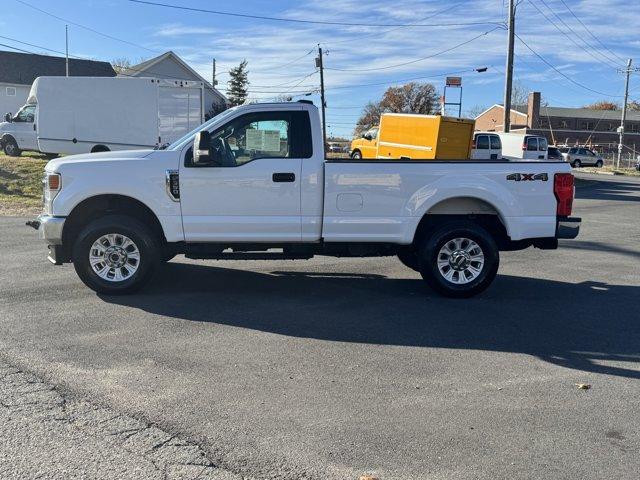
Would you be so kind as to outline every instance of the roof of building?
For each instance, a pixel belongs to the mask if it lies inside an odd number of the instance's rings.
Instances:
[[[612,120],[621,121],[621,110],[601,110],[585,108],[551,107],[553,106],[540,106],[540,116],[571,118],[592,119]],[[640,121],[640,111],[633,111],[627,110],[626,119],[633,121]],[[528,110],[528,105],[514,105],[511,110],[521,114],[527,114]],[[491,108],[498,106],[502,108],[503,104],[494,104]],[[486,110],[479,115],[480,116],[488,110]]]
[[[22,85],[31,85],[38,76],[64,76],[66,73],[65,58],[45,55],[4,51],[0,51],[0,82]],[[109,62],[78,59],[69,59],[69,70],[71,76],[90,76],[113,77],[117,75]]]
[[[206,88],[214,91],[222,100],[226,100],[225,97],[204,78],[172,51],[167,51],[167,52],[135,65],[123,70],[121,74],[128,76],[141,76],[148,75],[161,77],[165,77],[165,76],[153,71],[153,66],[166,59],[172,59],[192,74],[193,78],[185,78],[181,79],[177,78],[174,80],[191,80],[196,79],[203,82]]]

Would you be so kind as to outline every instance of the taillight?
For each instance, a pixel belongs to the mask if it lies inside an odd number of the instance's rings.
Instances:
[[[525,151],[527,150],[527,145],[525,144],[522,145],[522,150]]]
[[[557,215],[562,216],[570,216],[572,212],[572,206],[574,195],[574,176],[570,173],[556,173],[554,177],[554,194],[557,200]]]

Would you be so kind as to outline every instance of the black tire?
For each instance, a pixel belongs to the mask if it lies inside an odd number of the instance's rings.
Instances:
[[[478,294],[487,289],[497,275],[499,264],[499,250],[493,238],[484,228],[470,221],[456,221],[445,224],[436,230],[428,237],[424,241],[420,254],[420,273],[427,284],[435,291],[444,296],[456,298],[467,298]],[[445,278],[438,265],[438,258],[443,247],[449,242],[455,242],[455,239],[467,239],[473,241],[481,250],[484,257],[484,263],[476,277],[466,283],[455,283]],[[457,280],[463,274],[467,279],[467,274],[472,276],[474,274],[469,270],[454,272],[455,268],[449,267]],[[478,266],[479,262],[471,260],[471,266]],[[466,242],[461,242],[463,249]],[[470,251],[478,253],[476,249]],[[470,261],[463,257],[463,261]],[[450,257],[456,259],[454,255]]]
[[[360,151],[358,150],[354,150],[351,154],[351,158],[355,160],[359,160],[362,159],[362,155]]]
[[[4,142],[3,149],[4,153],[8,156],[15,157],[19,157],[22,152],[19,148],[17,143],[14,138],[9,138]]]
[[[142,288],[151,277],[160,261],[161,251],[156,238],[147,226],[134,218],[123,215],[110,215],[92,222],[83,229],[73,245],[72,258],[75,270],[83,283],[93,290],[99,293],[116,295],[132,293]],[[133,241],[139,252],[139,262],[134,273],[128,278],[118,281],[111,281],[101,278],[93,269],[88,259],[93,245],[98,239],[108,234],[124,235]]]
[[[576,168],[580,168],[582,165],[580,160],[574,160],[572,164],[573,167]]]
[[[602,160],[598,160],[595,164],[595,167],[598,168],[602,168],[603,166],[603,162]]]
[[[415,250],[412,246],[406,246],[408,247],[403,247],[398,251],[397,256],[401,263],[407,267],[417,272],[420,272],[420,265],[419,258]]]

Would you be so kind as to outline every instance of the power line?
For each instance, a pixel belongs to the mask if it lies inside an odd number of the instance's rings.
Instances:
[[[386,34],[400,29],[404,27],[396,27],[383,31],[379,31],[368,33],[369,34],[360,35],[356,38],[347,39],[339,41],[334,42],[330,42],[329,45],[336,45],[351,42],[365,38],[376,36],[380,37],[382,34]],[[449,6],[443,9],[433,12],[429,15],[420,19],[415,22],[416,23],[422,22],[430,19],[442,13],[444,13],[455,8],[464,2],[459,2]]]
[[[478,39],[491,33],[496,30],[504,28],[502,25],[484,32],[472,38],[448,48],[430,55],[413,60],[396,64],[373,68],[359,69],[349,69],[333,68],[327,67],[326,70],[349,72],[367,72],[391,69],[416,63],[447,53],[453,50],[470,43]]]
[[[564,0],[560,0],[565,7],[571,14],[583,27],[587,33],[603,47],[612,54],[623,62],[627,60],[621,57],[611,50],[594,34],[592,32],[580,19],[570,8],[565,2]]]
[[[326,90],[343,89],[356,88],[369,86],[373,86],[388,85],[406,82],[410,81],[441,77],[453,75],[458,74],[475,72],[475,69],[468,69],[466,70],[462,70],[451,72],[440,73],[424,76],[410,78],[391,80],[383,82],[360,84],[347,85],[343,86],[327,87]]]
[[[555,28],[580,49],[592,57],[599,63],[604,61],[615,68],[619,67],[618,63],[612,62],[610,58],[595,49],[593,50],[601,57],[597,57],[589,50],[585,46],[589,48],[594,48],[584,40],[584,45],[577,42],[572,35],[570,35],[560,27],[550,18],[536,5],[530,0],[527,2],[532,6]],[[544,0],[540,0],[545,6],[565,27],[579,38],[581,38]]]
[[[268,16],[237,13],[199,8],[182,6],[158,2],[143,0],[128,0],[129,2],[167,8],[204,13],[226,16],[274,21],[296,23],[323,25],[344,26],[383,27],[432,27],[455,26],[488,25],[499,25],[501,22],[469,22],[449,23],[427,24],[412,24],[390,23],[392,24],[376,23],[340,22],[332,21],[310,20]]]
[[[80,24],[58,16],[52,13],[30,4],[22,0],[14,0],[17,2],[42,13],[49,16],[57,19],[64,22],[86,30],[110,39],[146,50],[153,53],[158,53],[158,52],[138,44],[99,31],[85,25]]]
[[[0,38],[11,41],[21,44],[40,49],[46,51],[63,55],[65,55],[65,52],[63,52],[34,44],[19,40],[13,38],[0,35]],[[87,60],[87,58],[69,54],[69,56],[74,58]],[[37,54],[33,52],[29,52],[25,51],[26,53],[30,53]]]
[[[551,68],[557,73],[563,77],[570,82],[588,91],[601,95],[608,97],[620,97],[620,95],[613,95],[595,90],[583,84],[576,81],[559,70],[552,64],[534,50],[518,35],[514,33],[515,37],[530,51],[544,63]]]
[[[8,48],[21,52],[29,54],[35,54],[35,53],[30,51],[15,47],[11,46],[6,44],[0,43],[0,46]]]

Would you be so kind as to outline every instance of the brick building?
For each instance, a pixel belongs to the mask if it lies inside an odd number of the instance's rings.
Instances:
[[[616,151],[619,139],[617,129],[620,125],[621,119],[621,111],[597,110],[582,108],[569,108],[545,106],[540,105],[540,92],[533,92],[529,94],[527,105],[515,105],[511,111],[511,131],[518,131],[546,136],[550,144],[589,145],[600,152],[607,153]],[[640,152],[640,111],[627,111],[625,137],[624,135],[625,153]],[[476,117],[476,129],[486,131],[502,131],[503,105],[495,104]]]

